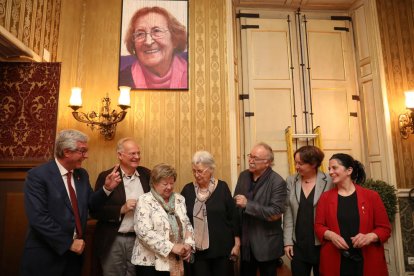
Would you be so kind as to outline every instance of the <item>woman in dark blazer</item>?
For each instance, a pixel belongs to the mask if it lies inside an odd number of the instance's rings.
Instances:
[[[336,187],[322,195],[317,206],[315,224],[315,231],[318,238],[321,242],[320,269],[320,275],[339,276],[372,276],[384,276],[388,274],[383,245],[390,237],[391,227],[384,205],[377,192],[366,189],[357,184],[365,182],[365,172],[362,164],[347,154],[339,153],[332,156],[329,162],[329,173]]]
[[[194,182],[188,184],[182,189],[182,194],[185,198],[187,209],[187,213],[194,228],[194,232],[196,248],[194,264],[191,267],[191,275],[202,276],[226,276],[230,275],[232,266],[232,260],[236,260],[239,255],[240,249],[240,242],[236,207],[226,182],[216,179],[213,175],[215,167],[215,163],[211,154],[206,151],[199,151],[194,154],[192,162],[192,167],[194,178]]]
[[[297,275],[304,276],[309,275],[313,269],[313,275],[319,276],[319,259],[320,241],[315,237],[314,230],[314,226],[315,210],[322,193],[331,189],[332,185],[330,177],[319,169],[322,163],[325,154],[318,148],[314,146],[303,146],[294,152],[295,166],[297,173],[287,178],[287,186],[289,195],[287,199],[287,204],[286,211],[283,218],[284,248],[285,254],[291,261],[292,275]]]

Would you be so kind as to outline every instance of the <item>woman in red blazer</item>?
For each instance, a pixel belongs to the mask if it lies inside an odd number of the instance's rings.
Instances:
[[[383,244],[390,237],[391,227],[385,208],[377,192],[363,188],[357,184],[365,182],[365,172],[362,164],[347,154],[339,153],[332,156],[329,162],[329,173],[336,188],[322,194],[316,210],[315,227],[315,234],[321,242],[320,263],[320,275],[338,276],[359,275],[369,276],[374,275],[379,276],[388,275]]]

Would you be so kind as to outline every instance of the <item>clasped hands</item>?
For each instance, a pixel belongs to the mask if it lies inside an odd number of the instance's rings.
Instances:
[[[190,259],[192,252],[192,248],[189,244],[185,244],[177,243],[176,245],[175,243],[172,249],[172,253],[173,253],[181,257],[182,257],[183,260],[188,262]]]
[[[378,236],[374,233],[369,233],[365,234],[359,233],[355,236],[351,238],[353,248],[361,248],[370,244],[374,242],[378,241]],[[326,238],[332,242],[338,249],[343,250],[348,250],[349,248],[348,244],[346,242],[341,236],[334,232],[329,230],[328,229],[325,233],[325,238]]]

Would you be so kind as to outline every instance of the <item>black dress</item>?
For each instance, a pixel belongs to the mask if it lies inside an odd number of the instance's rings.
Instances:
[[[296,242],[294,245],[294,257],[307,262],[312,263],[316,263],[317,259],[315,253],[315,239],[313,227],[314,226],[313,203],[315,187],[311,192],[306,199],[302,189],[301,191],[301,196],[298,211],[296,222],[295,232],[296,238]]]
[[[350,249],[341,251],[341,257],[340,276],[363,276],[363,262],[361,249],[352,247],[352,242],[350,238],[356,236],[359,232],[359,216],[356,190],[354,193],[348,196],[342,196],[338,194],[338,202],[337,217],[341,235],[347,243]]]

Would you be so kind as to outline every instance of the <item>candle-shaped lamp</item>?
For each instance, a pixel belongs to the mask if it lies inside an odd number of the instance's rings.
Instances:
[[[119,87],[120,91],[120,94],[118,102],[118,105],[124,110],[130,107],[130,92],[131,88],[127,86],[121,86]]]
[[[82,107],[82,102],[81,93],[82,89],[79,87],[74,87],[72,88],[72,92],[71,94],[69,106],[75,111],[81,107]]]
[[[414,90],[410,91],[406,91],[405,94],[405,104],[407,109],[411,109],[412,111],[414,108]]]

